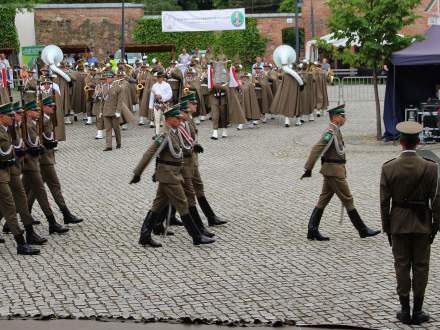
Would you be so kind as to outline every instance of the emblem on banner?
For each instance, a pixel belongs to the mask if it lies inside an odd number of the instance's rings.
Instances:
[[[231,20],[232,24],[236,27],[239,27],[243,25],[244,21],[244,16],[242,12],[238,11],[234,11],[231,16]]]

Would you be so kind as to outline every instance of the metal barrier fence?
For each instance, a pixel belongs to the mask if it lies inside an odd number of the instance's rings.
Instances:
[[[356,77],[345,77],[341,79],[339,77],[335,77],[332,83],[328,88],[329,101],[334,103],[355,102],[374,102],[373,76],[361,77],[354,76]],[[379,100],[384,102],[385,94],[386,77],[381,75],[378,79]]]

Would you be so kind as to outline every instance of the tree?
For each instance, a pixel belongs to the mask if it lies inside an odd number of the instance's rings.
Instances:
[[[0,39],[0,48],[12,48],[15,50],[19,50],[19,40],[15,24],[15,17],[16,9],[12,7],[0,7],[0,35],[2,36]]]
[[[399,34],[403,27],[413,24],[417,18],[414,10],[422,0],[329,0],[328,4],[331,10],[331,16],[329,22],[329,27],[337,39],[348,38],[346,47],[342,50],[333,49],[332,53],[334,57],[352,65],[365,65],[373,70],[373,81],[376,112],[376,136],[379,141],[382,137],[381,113],[378,90],[378,71],[390,58],[392,53],[409,45],[415,36],[403,36]],[[353,53],[351,45],[355,40],[360,46],[357,53]]]

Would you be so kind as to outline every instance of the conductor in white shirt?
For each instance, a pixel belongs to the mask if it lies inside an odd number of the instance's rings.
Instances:
[[[167,104],[172,98],[172,90],[170,84],[165,81],[165,72],[161,70],[155,73],[155,75],[157,78],[157,82],[152,86],[151,91],[149,103],[149,109],[154,113],[154,119],[155,135],[153,138],[160,134],[160,124],[163,113]]]

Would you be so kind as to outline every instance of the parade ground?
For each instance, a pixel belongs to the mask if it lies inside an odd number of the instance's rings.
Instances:
[[[12,237],[5,234],[6,244],[0,245],[0,318],[95,318],[112,320],[194,322],[251,326],[289,324],[317,325],[322,324],[347,325],[378,329],[405,329],[409,327],[395,321],[395,313],[399,308],[392,254],[385,234],[361,240],[345,214],[340,224],[341,205],[336,196],[325,211],[320,230],[332,239],[328,242],[307,241],[306,237],[308,220],[319,195],[322,182],[318,163],[311,178],[300,181],[306,159],[311,147],[319,138],[329,121],[326,116],[301,127],[284,128],[282,117],[240,132],[230,127],[228,139],[209,140],[211,124],[208,120],[201,124],[199,134],[205,151],[200,156],[200,168],[208,198],[217,215],[229,221],[226,226],[211,228],[216,234],[216,244],[196,247],[182,227],[171,227],[176,235],[159,240],[165,245],[160,249],[145,248],[138,245],[140,227],[155,195],[156,184],[151,181],[153,166],[148,167],[138,185],[129,185],[133,169],[152,140],[153,129],[133,125],[123,133],[121,149],[103,153],[104,140],[95,140],[96,127],[84,125],[80,120],[67,128],[67,141],[60,144],[57,154],[57,168],[66,200],[72,212],[85,220],[81,225],[72,226],[66,235],[52,236],[37,257],[18,256]],[[373,102],[347,104],[347,124],[342,130],[346,144],[348,178],[358,211],[368,226],[381,230],[379,207],[379,184],[381,165],[386,161],[399,155],[399,146],[375,141],[375,116]],[[422,328],[440,329],[440,260],[437,239],[433,245],[430,276],[426,297],[426,309],[433,319]],[[35,229],[48,237],[47,223],[37,204],[33,214],[43,223]],[[14,321],[0,321],[0,329],[14,329]],[[440,155],[440,146],[429,146],[436,154]],[[68,321],[64,321],[62,328],[69,329]],[[63,219],[57,210],[57,219]]]

